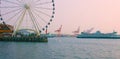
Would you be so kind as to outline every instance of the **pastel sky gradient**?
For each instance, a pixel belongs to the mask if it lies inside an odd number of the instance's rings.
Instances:
[[[55,32],[53,31],[60,27],[60,25],[63,25],[62,33],[68,34],[72,34],[72,31],[76,30],[78,27],[79,25],[80,27],[80,31],[83,31],[91,28],[94,27],[94,30],[91,32],[94,32],[98,30],[102,31],[100,32],[106,32],[104,33],[111,32],[114,30],[118,32],[120,35],[120,0],[55,0],[56,8],[55,12],[56,10],[56,12],[54,20],[52,24],[49,29],[50,32]]]

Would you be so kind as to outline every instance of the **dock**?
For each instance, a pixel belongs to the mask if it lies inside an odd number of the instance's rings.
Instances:
[[[47,37],[0,37],[0,41],[11,42],[48,42],[48,41]]]

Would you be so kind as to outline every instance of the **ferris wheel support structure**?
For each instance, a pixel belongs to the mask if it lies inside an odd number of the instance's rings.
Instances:
[[[31,17],[31,19],[35,28],[35,29],[37,32],[37,36],[41,35],[40,34],[40,31],[38,30],[40,30],[38,26],[32,13],[29,9],[28,12]]]
[[[16,35],[17,32],[23,20],[24,16],[26,12],[26,9],[23,13],[23,15],[21,15],[21,18],[18,24],[19,25],[16,25],[13,33],[12,36]]]

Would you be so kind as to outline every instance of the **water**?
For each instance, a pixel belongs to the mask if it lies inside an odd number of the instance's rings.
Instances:
[[[0,42],[0,59],[120,59],[120,41],[118,38],[117,40],[111,39],[107,40],[109,39],[101,39],[103,40],[97,39],[82,39],[74,38],[70,37],[72,38],[68,38],[62,37],[64,38],[49,38],[49,42],[47,43],[32,43],[26,42],[28,43],[24,42]]]

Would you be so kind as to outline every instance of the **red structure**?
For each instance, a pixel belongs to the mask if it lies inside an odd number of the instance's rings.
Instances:
[[[61,34],[62,24],[59,29],[55,30],[55,31],[57,34],[57,36],[61,36]]]
[[[48,34],[48,30],[46,28],[45,33],[46,34]]]

